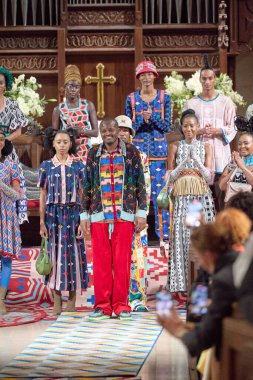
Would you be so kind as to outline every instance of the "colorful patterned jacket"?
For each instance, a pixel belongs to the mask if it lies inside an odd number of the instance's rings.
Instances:
[[[123,141],[119,140],[119,146],[122,152],[124,159],[124,163],[123,194],[122,207],[120,219],[133,222],[136,216],[146,218],[147,210],[147,199],[144,176],[140,155],[136,147],[131,144],[125,144]],[[102,152],[103,144],[97,146],[90,149],[87,159],[85,184],[80,216],[81,220],[86,220],[90,217],[91,222],[97,222],[105,220],[104,215],[103,208],[100,185],[100,161]],[[138,204],[138,211],[136,212]]]
[[[167,150],[166,133],[170,132],[171,114],[170,96],[159,90],[157,90],[157,95],[155,99],[149,103],[142,101],[139,90],[127,96],[125,114],[132,119],[132,125],[136,133],[135,137],[133,139],[133,144],[141,151],[148,155],[149,160],[165,160],[168,154]],[[146,123],[143,117],[143,111],[148,109],[149,105],[152,110],[152,114],[149,120],[149,123]]]

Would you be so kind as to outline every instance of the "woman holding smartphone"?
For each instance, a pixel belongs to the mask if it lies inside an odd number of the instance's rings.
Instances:
[[[233,208],[229,208],[219,213],[214,223],[203,224],[192,231],[191,240],[196,259],[201,267],[211,275],[210,292],[210,301],[206,313],[200,322],[193,324],[188,324],[182,321],[182,320],[174,307],[172,307],[169,314],[158,315],[158,322],[170,333],[181,340],[187,348],[191,356],[199,356],[202,351],[214,346],[216,349],[216,358],[220,360],[220,355],[222,331],[222,322],[225,317],[231,315],[232,309],[232,305],[236,300],[237,293],[234,285],[232,267],[238,255],[237,247],[234,247],[241,241],[245,243],[250,234],[251,228],[251,222],[247,216],[241,211]],[[229,220],[233,220],[233,229],[229,223],[224,222]]]
[[[172,194],[173,206],[172,219],[170,223],[171,227],[169,254],[168,289],[171,292],[186,292],[188,283],[188,254],[191,230],[185,223],[188,208],[190,204],[194,205],[193,200],[197,205],[202,204],[204,221],[209,222],[213,221],[214,217],[214,206],[212,194],[208,185],[212,179],[212,150],[209,144],[196,139],[197,133],[199,126],[199,122],[194,110],[189,109],[183,112],[181,119],[181,126],[184,139],[177,143],[171,144],[171,148],[168,156],[168,167],[170,171],[170,177],[173,184]]]

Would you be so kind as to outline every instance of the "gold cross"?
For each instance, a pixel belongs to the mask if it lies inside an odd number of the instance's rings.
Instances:
[[[99,63],[96,67],[97,71],[97,75],[96,77],[88,76],[85,78],[85,82],[88,84],[96,83],[97,85],[97,95],[98,109],[97,114],[98,118],[102,118],[105,116],[104,107],[104,84],[106,83],[113,84],[116,82],[116,78],[112,75],[108,77],[104,76],[104,70],[105,66],[101,63]]]

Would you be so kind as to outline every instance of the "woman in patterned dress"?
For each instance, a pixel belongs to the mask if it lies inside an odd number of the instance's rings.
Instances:
[[[0,315],[6,314],[6,308],[4,302],[10,280],[12,269],[12,259],[19,257],[21,250],[21,237],[17,212],[16,207],[16,200],[20,198],[21,193],[20,186],[20,175],[18,169],[18,164],[9,159],[9,155],[11,154],[13,148],[12,143],[7,140],[3,131],[0,129],[0,248],[1,270],[0,293]]]
[[[232,160],[225,168],[221,176],[219,181],[219,185],[220,189],[225,191],[227,187],[227,184],[231,177],[234,173],[236,168],[237,168],[236,172],[233,178],[233,182],[249,184],[253,186],[253,134],[247,132],[243,132],[238,140],[238,152],[236,151],[232,152]]]
[[[187,110],[183,112],[181,119],[182,131],[185,139],[178,143],[172,144],[169,151],[168,162],[168,167],[170,171],[170,179],[174,182],[172,191],[173,201],[173,213],[171,223],[172,227],[169,250],[169,260],[168,289],[172,292],[186,292],[188,284],[188,254],[191,230],[185,226],[185,219],[188,209],[189,204],[195,199],[202,203],[206,223],[214,220],[214,205],[211,191],[208,185],[212,178],[211,167],[212,169],[212,151],[210,145],[196,139],[199,123],[194,110]]]
[[[98,124],[96,112],[94,104],[86,99],[80,98],[80,91],[82,82],[80,72],[77,66],[73,65],[68,65],[65,69],[65,85],[66,97],[65,101],[61,103],[54,109],[52,117],[52,128],[65,130],[71,127],[75,129],[76,136],[78,137],[77,142],[78,148],[75,156],[86,162],[87,152],[91,147],[90,138],[98,136]]]
[[[5,90],[9,91],[11,89],[13,82],[13,76],[8,70],[1,66],[0,69],[0,128],[5,134],[6,138],[10,141],[12,141],[16,138],[21,135],[21,128],[27,126],[28,121],[23,114],[18,105],[16,101],[10,99],[4,96]],[[17,203],[18,215],[19,223],[22,224],[23,222],[28,220],[27,215],[27,201],[25,187],[25,180],[21,166],[19,164],[18,169],[20,173],[21,182],[21,186],[23,193],[22,199],[19,199]],[[9,158],[15,162],[19,163],[18,157],[14,148]]]
[[[54,314],[60,314],[62,310],[61,291],[69,291],[69,298],[65,311],[75,311],[76,290],[86,289],[88,282],[87,262],[83,237],[79,224],[80,202],[84,185],[84,176],[85,166],[81,160],[74,160],[71,154],[75,154],[75,141],[73,135],[73,130],[56,132],[51,127],[46,131],[45,146],[51,148],[55,154],[53,158],[42,163],[39,172],[39,186],[41,190],[40,201],[40,235],[43,237],[48,237],[48,248],[51,261],[53,265],[51,272],[45,279],[45,283],[52,289],[54,289]]]

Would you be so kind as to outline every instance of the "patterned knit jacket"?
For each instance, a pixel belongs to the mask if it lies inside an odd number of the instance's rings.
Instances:
[[[127,96],[126,103],[125,114],[132,119],[132,125],[136,133],[135,137],[133,139],[133,144],[141,151],[147,154],[147,155],[150,160],[165,160],[168,154],[166,138],[165,133],[170,133],[171,111],[170,96],[166,94],[164,96],[163,104],[161,104],[161,91],[158,89],[156,98],[150,103],[152,114],[149,120],[149,123],[146,123],[143,117],[143,110],[147,110],[148,104],[142,100],[139,90],[134,93],[134,103],[135,115],[133,119],[133,110],[131,102],[131,94]]]
[[[127,221],[134,221],[135,215],[146,218],[147,210],[147,200],[144,176],[140,155],[136,147],[131,144],[125,144],[123,141],[119,140],[119,144],[124,160],[124,171],[122,199],[122,207],[120,219]],[[104,215],[101,192],[100,181],[100,161],[103,147],[103,143],[98,146],[91,148],[88,154],[86,168],[86,176],[81,209],[80,220],[86,220],[90,217],[91,222],[97,222],[105,220]]]

